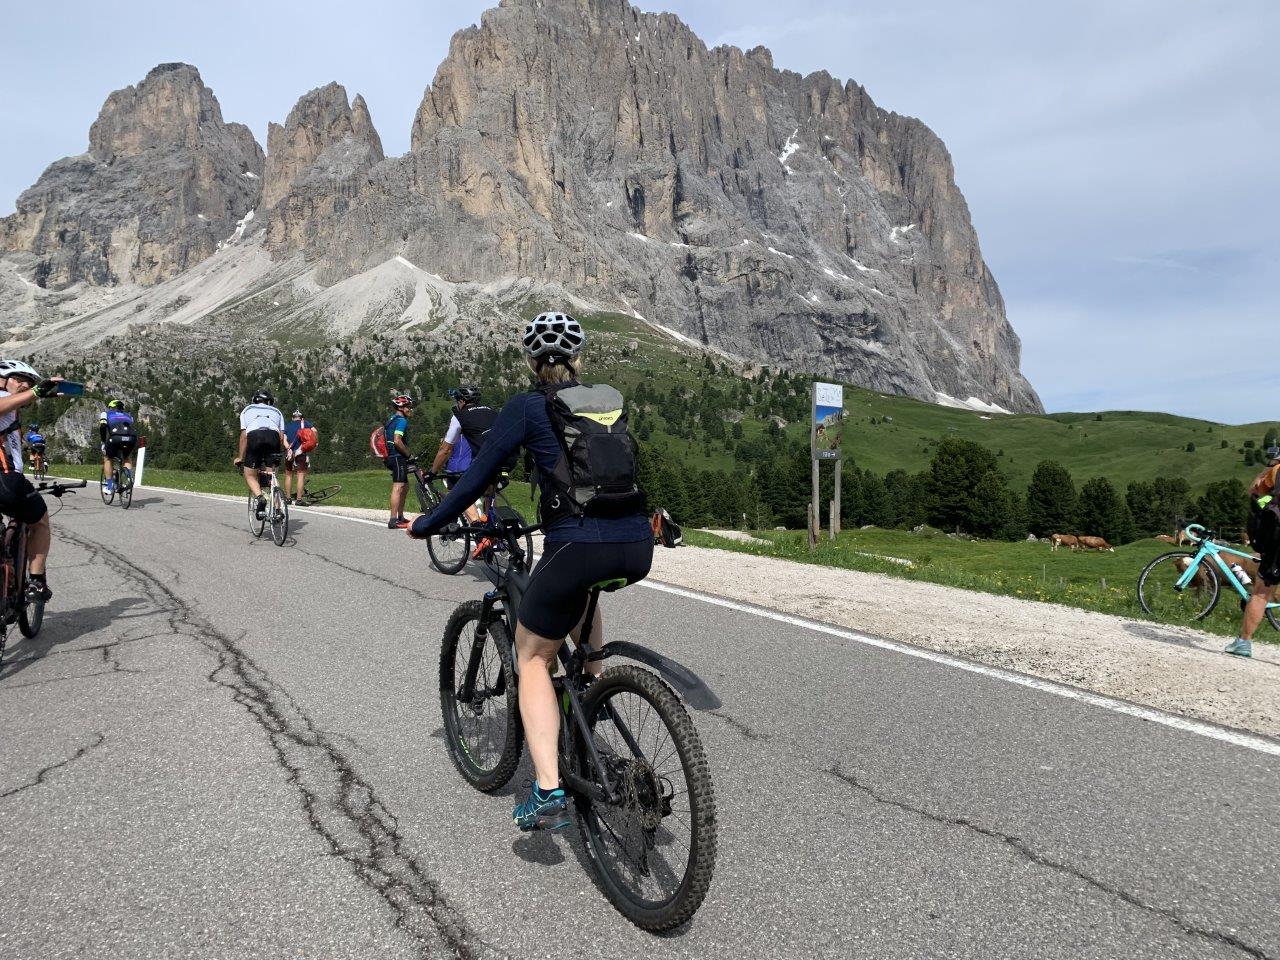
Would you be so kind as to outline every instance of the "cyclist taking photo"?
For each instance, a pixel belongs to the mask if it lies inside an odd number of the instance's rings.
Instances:
[[[456,521],[522,446],[531,453],[540,490],[545,545],[520,606],[515,640],[519,662],[519,708],[537,777],[528,798],[516,807],[512,819],[521,830],[562,827],[568,823],[565,792],[560,785],[556,754],[560,715],[551,680],[551,667],[566,636],[579,637],[591,587],[608,582],[636,583],[649,573],[654,544],[642,494],[635,484],[635,451],[622,414],[622,397],[611,386],[579,384],[578,379],[585,334],[577,321],[564,313],[543,313],[526,325],[522,344],[538,387],[511,399],[496,418],[472,464],[433,513],[417,518],[409,533],[423,539]],[[605,643],[598,607],[589,638],[594,649]]]
[[[259,518],[265,515],[266,501],[259,479],[259,471],[277,464],[282,454],[290,452],[285,433],[285,423],[281,411],[274,406],[274,398],[269,390],[260,389],[253,396],[250,404],[241,410],[238,454],[233,465],[242,468],[246,485],[250,493],[256,500],[256,513]]]
[[[1250,513],[1248,532],[1251,543],[1260,555],[1257,578],[1252,589],[1252,594],[1245,608],[1240,636],[1225,648],[1226,653],[1251,658],[1253,635],[1265,614],[1267,605],[1274,601],[1280,581],[1280,447],[1272,446],[1266,452],[1269,464],[1255,479],[1250,488]]]
[[[114,491],[112,460],[118,457],[123,461],[122,475],[132,475],[134,453],[137,449],[138,439],[134,420],[124,409],[124,403],[118,399],[111,399],[99,417],[99,431],[103,461],[103,486],[108,494]]]
[[[51,543],[51,527],[45,502],[22,472],[19,409],[41,398],[52,396],[61,378],[44,379],[26,363],[18,360],[0,360],[0,512],[29,526],[30,576],[30,590],[46,602],[53,596],[46,579],[46,565]]]

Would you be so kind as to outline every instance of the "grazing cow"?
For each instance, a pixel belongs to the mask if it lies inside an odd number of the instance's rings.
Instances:
[[[1075,535],[1059,534],[1055,533],[1050,536],[1051,550],[1056,551],[1061,546],[1066,546],[1073,550],[1077,549],[1078,543],[1078,539]]]
[[[1153,539],[1170,544],[1176,544],[1177,542],[1173,536],[1162,534],[1157,536]]]
[[[1095,536],[1082,536],[1077,538],[1080,549],[1095,549],[1101,551],[1109,551],[1114,552],[1114,547],[1107,542],[1104,538]]]

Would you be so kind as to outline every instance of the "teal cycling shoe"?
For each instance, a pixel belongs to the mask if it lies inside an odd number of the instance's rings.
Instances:
[[[535,782],[528,798],[516,807],[513,813],[513,821],[520,830],[526,832],[541,829],[553,830],[563,828],[569,824],[566,795],[562,787],[544,792]]]
[[[1224,650],[1225,653],[1246,658],[1251,658],[1252,652],[1252,644],[1250,640],[1246,640],[1242,638],[1235,638]]]

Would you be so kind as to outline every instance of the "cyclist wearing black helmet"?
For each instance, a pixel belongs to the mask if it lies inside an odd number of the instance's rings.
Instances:
[[[124,471],[131,475],[133,470],[133,458],[139,441],[133,417],[126,412],[124,402],[118,399],[111,399],[99,416],[100,449],[103,459],[103,488],[110,494],[114,488],[112,459],[118,457],[122,458]]]
[[[391,474],[390,515],[388,529],[405,529],[410,525],[403,513],[407,492],[408,469],[414,460],[407,444],[408,420],[413,414],[415,400],[407,394],[400,394],[392,399],[391,404],[395,412],[383,427],[387,455],[385,463]]]
[[[260,389],[253,395],[251,403],[241,410],[238,455],[233,464],[242,468],[245,481],[251,495],[256,498],[259,517],[265,513],[266,501],[259,479],[259,470],[278,464],[282,454],[290,453],[286,437],[284,418],[269,390]]]
[[[1273,446],[1267,449],[1268,466],[1256,477],[1250,488],[1250,515],[1248,525],[1249,540],[1259,553],[1258,576],[1252,587],[1252,594],[1245,608],[1240,636],[1225,648],[1226,653],[1251,658],[1253,635],[1263,619],[1268,604],[1274,602],[1280,582],[1280,446]]]
[[[427,475],[428,479],[445,467],[450,474],[461,474],[469,468],[498,416],[497,412],[481,402],[481,393],[478,387],[464,384],[449,390],[447,395],[456,402],[447,430]],[[483,538],[476,545],[471,558],[477,559],[491,544],[489,538]],[[480,511],[472,503],[463,513],[471,523],[479,522]],[[446,487],[452,487],[454,480],[446,477]]]
[[[578,321],[563,313],[543,313],[526,326],[523,339],[527,360],[539,384],[535,390],[517,395],[502,408],[473,463],[436,510],[415,520],[409,534],[422,539],[450,524],[473,502],[521,446],[532,455],[542,496],[541,510],[545,534],[543,552],[521,604],[515,637],[520,670],[519,703],[526,738],[537,775],[530,797],[515,808],[513,819],[521,830],[559,827],[568,823],[565,795],[558,782],[557,743],[560,716],[549,674],[558,650],[568,635],[578,636],[591,588],[609,581],[637,582],[649,573],[654,542],[641,491],[634,484],[634,447],[625,427],[621,396],[612,387],[580,385],[577,379],[585,336]],[[604,636],[598,608],[591,634],[592,646],[602,645]],[[569,463],[569,449],[585,455]],[[578,441],[590,437],[587,451]]]

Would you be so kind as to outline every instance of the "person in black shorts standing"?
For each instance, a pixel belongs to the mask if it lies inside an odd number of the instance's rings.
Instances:
[[[268,390],[260,389],[253,395],[252,402],[241,411],[238,455],[233,464],[242,468],[245,481],[251,495],[256,498],[258,517],[262,516],[266,509],[266,499],[259,480],[259,471],[279,463],[281,455],[289,451],[283,415],[274,405],[274,397]]]
[[[30,557],[29,572],[30,589],[46,602],[53,596],[46,582],[46,564],[51,542],[51,526],[45,501],[23,474],[21,426],[18,416],[18,410],[40,398],[52,396],[61,377],[45,380],[25,362],[16,360],[0,360],[0,512],[29,526],[28,552]]]
[[[1259,552],[1258,577],[1253,585],[1252,594],[1245,608],[1240,636],[1225,648],[1226,653],[1243,657],[1252,657],[1252,636],[1263,619],[1268,604],[1274,602],[1280,582],[1280,447],[1272,446],[1266,451],[1269,464],[1255,479],[1249,490],[1250,512],[1248,535],[1253,547]]]
[[[403,394],[393,398],[391,404],[395,412],[383,427],[387,456],[384,462],[391,474],[390,514],[388,529],[405,529],[410,525],[403,513],[407,495],[408,470],[414,459],[406,441],[409,418],[413,413],[415,402],[411,396]]]

